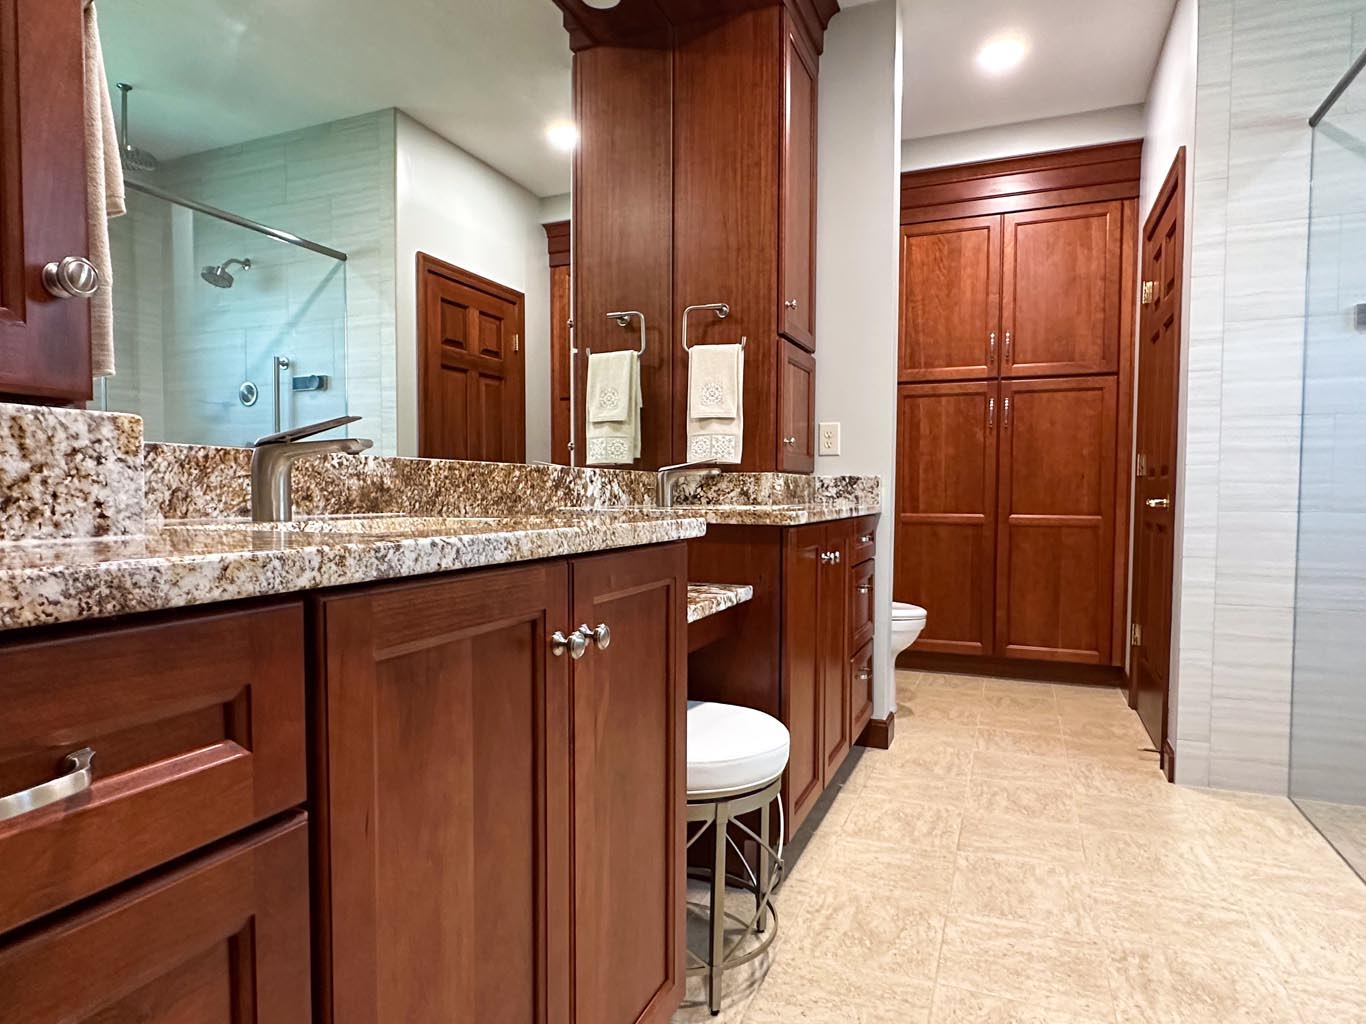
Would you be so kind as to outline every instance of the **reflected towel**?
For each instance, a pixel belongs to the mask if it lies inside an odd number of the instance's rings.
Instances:
[[[744,353],[743,344],[695,345],[689,352],[689,391],[687,430],[687,462],[740,463],[743,452],[743,385]]]
[[[102,55],[94,2],[88,2],[84,10],[84,121],[89,239],[89,259],[99,273],[99,289],[90,301],[92,377],[107,377],[115,374],[112,296],[113,279],[108,220],[126,213],[124,182],[119,146]]]
[[[627,465],[639,458],[641,449],[641,410],[643,403],[640,379],[639,353],[634,351],[589,354],[588,358],[586,426],[587,453],[586,460],[587,465]]]

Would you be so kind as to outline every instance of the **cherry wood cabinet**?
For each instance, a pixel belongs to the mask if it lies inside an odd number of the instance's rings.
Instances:
[[[815,358],[792,342],[783,342],[778,394],[779,415],[778,468],[780,472],[809,473],[814,470],[815,454]]]
[[[324,882],[321,937],[322,1017],[340,1024],[397,1020],[622,1023],[667,1021],[682,994],[684,948],[682,930],[686,575],[681,544],[367,589],[321,601],[322,691],[319,704],[317,860]],[[581,659],[553,652],[555,631],[569,634],[581,624],[610,629],[609,646],[591,645]]]
[[[822,780],[827,783],[835,774],[852,746],[852,712],[851,679],[848,672],[850,625],[854,596],[850,567],[847,563],[850,534],[846,523],[835,526],[823,526],[819,528],[823,548],[817,589],[818,615],[817,634],[818,640],[817,661],[819,673],[823,721],[821,727],[823,762]],[[804,531],[793,531],[790,538]]]
[[[88,257],[83,120],[83,0],[3,0],[0,4],[0,168],[0,398],[72,403],[89,400],[92,390],[88,301],[78,298],[57,299],[43,286],[43,266],[70,256]]]
[[[1001,217],[977,217],[904,226],[901,235],[901,290],[899,376],[901,382],[974,379],[983,379],[997,372],[1000,354],[1001,246]]]
[[[302,813],[89,904],[69,915],[0,942],[0,987],[6,1024],[110,1024],[135,1021],[144,1024],[297,1024],[311,1020],[309,881],[307,822]],[[116,843],[85,853],[93,859]]]
[[[817,124],[817,57],[790,15],[783,16],[783,95],[784,117],[781,155],[780,212],[779,217],[780,247],[779,329],[782,335],[810,351],[815,351],[816,202]]]

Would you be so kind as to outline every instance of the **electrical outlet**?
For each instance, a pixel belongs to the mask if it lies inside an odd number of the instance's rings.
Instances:
[[[841,443],[841,424],[837,422],[831,423],[820,423],[818,429],[819,442],[818,446],[819,454],[823,456],[835,456],[840,455]]]

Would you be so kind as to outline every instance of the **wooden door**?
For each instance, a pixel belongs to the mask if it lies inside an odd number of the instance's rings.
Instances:
[[[828,785],[851,748],[852,700],[847,660],[849,652],[851,573],[849,562],[851,532],[849,520],[831,522],[826,529],[818,597],[818,618],[820,685],[822,693],[822,715],[823,785]]]
[[[822,687],[820,585],[824,567],[821,556],[826,549],[824,524],[785,529],[783,543],[782,685],[781,689],[782,717],[790,732],[789,764],[783,783],[790,833],[794,835],[823,790],[824,747],[823,742],[824,707]]]
[[[1109,664],[1113,607],[1116,445],[1116,381],[1112,376],[1006,381],[1001,386],[999,521],[996,594],[996,654],[1007,657]]]
[[[1134,553],[1132,586],[1131,681],[1130,700],[1167,763],[1167,714],[1170,678],[1179,371],[1183,301],[1185,192],[1185,147],[1178,154],[1144,228],[1142,261],[1144,290],[1140,319],[1137,412],[1137,478],[1134,507]]]
[[[1,0],[0,5],[0,157],[0,398],[80,403],[92,397],[89,304],[84,298],[54,298],[42,284],[42,267],[70,256],[88,257],[83,119],[83,9],[82,0]]]
[[[302,814],[86,905],[72,915],[19,933],[0,944],[0,986],[5,1024],[122,1024],[297,1024],[311,1020],[308,831],[306,818]]]
[[[992,653],[996,538],[997,444],[1001,407],[995,382],[966,382],[899,386],[894,599],[926,607],[929,619],[917,645],[917,651],[981,655]]]
[[[422,253],[418,253],[418,260],[419,457],[507,462],[525,460],[525,371],[521,339],[524,328],[524,295]]]
[[[781,472],[808,473],[813,472],[815,459],[815,358],[792,342],[783,342],[779,384],[779,438],[778,467]]]
[[[1123,201],[1074,205],[1005,215],[1003,235],[1002,376],[1017,377],[1117,372],[1124,310]]]
[[[573,1020],[578,1024],[649,1024],[667,1022],[681,1000],[685,978],[684,893],[684,806],[686,799],[686,612],[687,558],[685,545],[678,545],[580,558],[572,562],[572,622],[610,630],[609,646],[594,645],[573,667],[572,691],[573,969]]]
[[[1001,217],[985,216],[902,226],[901,233],[901,313],[898,372],[900,382],[985,379],[996,374],[1001,351],[1000,324]]]
[[[569,1019],[570,658],[550,655],[551,633],[568,629],[568,566],[559,560],[522,567],[455,575],[428,582],[385,585],[321,601],[323,669],[317,719],[316,819],[323,1020],[343,1024],[386,1024],[393,1021],[497,1021],[512,1024],[565,1024]]]
[[[817,59],[790,15],[783,16],[784,122],[783,126],[779,225],[780,279],[778,321],[781,334],[808,350],[815,351],[816,196],[817,84]]]

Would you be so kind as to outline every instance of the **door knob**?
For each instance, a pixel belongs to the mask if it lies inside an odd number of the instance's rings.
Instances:
[[[89,260],[82,257],[68,256],[58,262],[50,262],[43,267],[41,274],[42,283],[48,292],[58,298],[90,298],[98,291],[100,280],[99,272]]]
[[[562,656],[568,651],[572,659],[577,660],[582,658],[588,647],[588,638],[577,630],[566,637],[562,631],[557,631],[551,636],[552,652],[555,656]]]
[[[599,650],[606,650],[611,644],[611,630],[605,623],[600,623],[594,628],[590,628],[586,623],[580,626],[578,632],[584,639],[586,644],[589,640],[594,642]]]
[[[1147,499],[1145,503],[1147,507],[1157,509],[1165,509],[1170,507],[1170,499],[1165,497],[1163,498],[1155,498]]]

